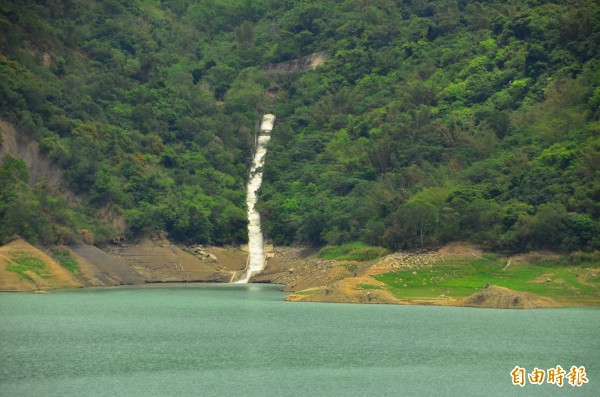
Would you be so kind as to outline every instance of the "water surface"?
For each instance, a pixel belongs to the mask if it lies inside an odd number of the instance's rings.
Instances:
[[[212,396],[275,396],[524,395],[598,395],[600,376],[600,310],[586,308],[531,310],[525,311],[411,306],[298,303],[280,301],[284,294],[274,286],[262,285],[186,285],[58,291],[48,295],[13,293],[0,295],[0,396],[109,396],[191,395]],[[553,385],[517,387],[511,384],[509,372],[518,364],[525,369],[585,366],[589,382],[578,389],[567,384],[561,389]]]

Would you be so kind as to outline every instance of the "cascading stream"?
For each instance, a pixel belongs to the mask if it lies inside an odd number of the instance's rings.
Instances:
[[[265,261],[264,246],[264,241],[261,226],[260,214],[256,211],[255,206],[257,199],[257,190],[261,187],[263,173],[261,168],[264,163],[264,157],[267,151],[266,144],[270,139],[270,135],[275,117],[276,116],[268,114],[264,115],[256,145],[256,150],[250,172],[250,179],[247,188],[247,197],[248,217],[249,221],[248,228],[248,261],[247,266],[244,272],[236,283],[247,283],[252,275],[263,270]]]

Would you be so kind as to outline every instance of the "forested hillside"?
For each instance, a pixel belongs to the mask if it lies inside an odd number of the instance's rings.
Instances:
[[[571,250],[598,248],[600,206],[599,73],[600,9],[595,1],[347,1],[337,5],[305,3],[279,15],[281,38],[294,36],[297,44],[304,36],[309,50],[326,49],[333,56],[321,70],[297,76],[281,76],[280,83],[284,89],[275,110],[280,122],[267,158],[261,208],[269,236],[280,243],[336,244],[356,240],[397,249],[426,247],[454,240],[467,240],[495,249],[511,251],[538,248]]]
[[[59,165],[76,201],[49,195],[45,186],[28,184],[28,166],[18,158],[6,157],[0,170],[0,240],[17,233],[36,243],[67,243],[82,240],[101,243],[121,232],[114,219],[123,219],[128,235],[141,236],[166,232],[173,241],[211,243],[243,242],[246,238],[245,187],[257,121],[265,111],[276,113],[277,122],[268,151],[259,205],[267,237],[280,244],[337,244],[357,240],[394,249],[428,247],[454,240],[472,241],[493,249],[515,251],[542,247],[562,250],[597,249],[600,245],[600,137],[600,74],[599,70],[600,8],[595,1],[493,1],[353,0],[320,2],[300,0],[170,0],[104,1],[78,0],[0,1],[0,119],[17,127],[20,139],[39,142],[42,152]],[[262,67],[319,51],[327,52],[329,60],[315,71],[267,75]]]
[[[68,183],[80,199],[78,205],[67,208],[64,199],[47,197],[43,187],[31,189],[26,186],[27,174],[24,164],[15,159],[5,161],[0,177],[1,195],[0,202],[1,238],[17,233],[31,240],[48,243],[76,241],[81,238],[101,243],[116,233],[105,224],[105,213],[124,217],[129,233],[137,236],[167,232],[171,239],[182,242],[240,242],[246,240],[245,185],[254,137],[254,129],[265,101],[263,93],[269,82],[239,44],[248,38],[241,34],[240,41],[234,40],[241,24],[249,30],[258,13],[250,4],[240,5],[235,2],[192,2],[59,0],[35,1],[0,1],[0,106],[1,118],[16,125],[23,139],[36,139],[45,153],[62,167]]]

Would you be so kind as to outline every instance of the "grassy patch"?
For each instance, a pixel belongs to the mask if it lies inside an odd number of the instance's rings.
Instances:
[[[386,255],[390,253],[387,249],[380,247],[369,246],[361,242],[352,242],[339,246],[328,246],[321,249],[318,254],[318,257],[329,260],[342,260],[365,261],[373,260]]]
[[[432,268],[426,268],[388,273],[374,277],[379,281],[387,285],[389,290],[398,298],[419,298],[432,299],[443,295],[455,298],[467,297],[488,283],[520,291],[529,292],[550,297],[560,302],[600,302],[600,279],[597,266],[565,265],[565,257],[558,260],[540,260],[529,263],[523,263],[512,265],[506,268],[506,260],[497,256],[487,255],[480,259],[447,260],[434,264]]]
[[[366,290],[380,290],[383,288],[380,286],[366,283],[364,284],[360,284],[359,287]]]
[[[50,251],[53,257],[65,268],[72,273],[75,273],[79,271],[79,266],[76,260],[71,255],[69,250],[63,247],[54,247],[50,249]]]
[[[36,258],[26,257],[20,257],[18,258],[11,258],[17,265],[8,265],[6,268],[7,270],[15,273],[22,278],[33,282],[33,278],[25,272],[32,272],[37,275],[41,277],[48,276],[48,274],[43,263],[40,259]]]

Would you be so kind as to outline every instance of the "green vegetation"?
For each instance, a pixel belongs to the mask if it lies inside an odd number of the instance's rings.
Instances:
[[[96,243],[102,243],[108,239],[111,233],[110,228],[90,215],[92,208],[88,208],[83,205],[70,205],[66,198],[53,197],[44,188],[31,188],[28,183],[29,175],[25,163],[20,159],[7,156],[0,165],[0,237],[0,242],[10,239],[15,235],[19,235],[28,241],[33,243],[54,244],[52,243],[68,244],[78,241],[84,241],[91,244]]]
[[[539,1],[403,1],[348,1],[298,4],[281,14],[282,30],[307,33],[311,49],[326,49],[332,57],[323,67],[309,73],[281,76],[278,82],[284,89],[275,108],[279,121],[267,156],[260,205],[264,229],[277,243],[341,244],[356,240],[393,249],[411,249],[434,246],[456,240],[470,241],[491,249],[509,252],[541,248],[569,251],[578,249],[591,250],[600,248],[599,197],[599,135],[600,75],[599,71],[600,9],[597,2]]]
[[[101,245],[115,234],[107,225],[109,219],[124,219],[131,237],[166,233],[174,241],[212,243],[243,242],[246,238],[245,188],[253,141],[254,126],[267,103],[262,93],[270,83],[257,67],[252,23],[265,9],[263,5],[229,1],[100,1],[26,0],[0,2],[0,118],[17,126],[20,141],[36,140],[45,154],[63,168],[68,185],[78,198],[78,205],[47,195],[43,185],[28,184],[25,164],[15,159],[5,159],[0,176],[0,242],[17,233],[30,241],[47,244],[83,241]]]
[[[527,263],[520,263],[507,266],[507,259],[496,256],[486,255],[478,259],[448,260],[436,263],[432,267],[388,273],[374,277],[385,284],[394,295],[400,298],[416,298],[435,299],[443,296],[459,298],[471,295],[488,283],[512,289],[550,297],[560,302],[569,303],[576,302],[600,302],[600,264],[597,260],[585,261],[577,265],[564,265],[569,261],[568,257],[557,259],[540,259]]]
[[[20,277],[29,281],[33,281],[32,277],[25,272],[32,272],[38,276],[43,277],[50,275],[47,272],[43,263],[40,259],[36,258],[22,257],[12,258],[13,262],[17,263],[17,265],[9,265],[5,268],[9,271],[16,273]]]
[[[75,273],[79,271],[79,266],[77,261],[73,257],[68,249],[63,247],[54,247],[50,249],[52,257],[58,261],[65,268],[72,273]]]
[[[376,259],[389,254],[389,250],[379,247],[372,247],[360,242],[350,242],[352,243],[347,243],[340,246],[328,246],[321,249],[318,254],[319,257],[324,259],[331,260],[365,261]]]
[[[434,246],[456,240],[470,241],[496,251],[513,252],[540,248],[567,251],[600,249],[600,56],[600,7],[595,0],[465,1],[370,0],[314,1],[155,0],[111,1],[24,0],[0,2],[0,118],[17,127],[21,141],[36,140],[45,154],[62,168],[67,182],[77,201],[48,195],[42,183],[32,184],[25,163],[8,157],[0,167],[0,242],[18,234],[33,242],[66,244],[79,241],[101,244],[116,234],[108,225],[125,221],[128,236],[163,234],[181,243],[233,243],[246,241],[245,188],[257,120],[267,111],[278,115],[264,169],[265,177],[258,204],[267,237],[279,244],[341,245],[355,241],[396,250]],[[317,51],[327,51],[330,60],[314,71],[267,76],[261,69],[267,64],[288,60]],[[355,258],[371,258],[378,250],[367,248]]]
[[[366,290],[379,290],[383,288],[380,286],[375,285],[366,283],[364,284],[360,284],[359,287]]]

